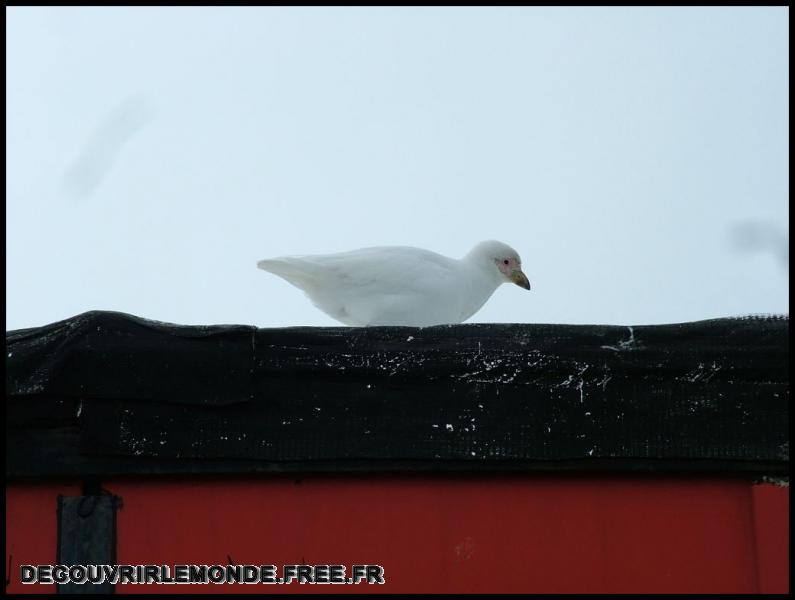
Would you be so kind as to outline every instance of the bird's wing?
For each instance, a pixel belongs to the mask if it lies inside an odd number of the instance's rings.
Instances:
[[[383,324],[394,321],[413,322],[412,314],[426,314],[438,307],[429,306],[429,300],[443,298],[449,294],[451,303],[456,301],[455,283],[460,279],[459,262],[423,249],[403,247],[376,247],[335,254],[285,257],[258,262],[258,266],[283,278],[305,292],[316,306],[331,316],[347,324],[356,325]]]

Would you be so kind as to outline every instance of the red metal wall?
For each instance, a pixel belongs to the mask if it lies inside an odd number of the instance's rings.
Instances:
[[[118,563],[123,564],[227,564],[229,555],[235,563],[270,564],[339,564],[376,563],[384,566],[386,585],[191,585],[169,586],[119,585],[118,593],[305,592],[713,592],[788,592],[788,487],[724,479],[540,476],[487,477],[391,476],[325,476],[211,480],[106,480],[102,486],[124,500],[118,515]],[[56,495],[79,495],[76,485],[7,485],[7,564],[12,565],[8,592],[54,591],[54,586],[22,586],[18,581],[20,564],[54,563],[56,536]]]

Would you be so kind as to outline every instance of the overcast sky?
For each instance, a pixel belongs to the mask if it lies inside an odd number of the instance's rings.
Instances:
[[[258,259],[288,254],[328,253],[375,245],[412,245],[459,257],[482,239],[499,239],[517,248],[534,289],[503,285],[470,322],[651,324],[764,312],[788,312],[789,9],[785,8],[30,8],[7,8],[7,329],[42,325],[93,309],[124,311],[147,318],[186,324],[337,325],[288,283],[255,267]]]

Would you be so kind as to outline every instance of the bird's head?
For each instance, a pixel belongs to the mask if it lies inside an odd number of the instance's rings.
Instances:
[[[492,240],[479,243],[468,255],[468,258],[476,261],[493,272],[500,283],[510,282],[529,290],[531,286],[527,277],[522,270],[520,257],[515,250],[506,244]]]

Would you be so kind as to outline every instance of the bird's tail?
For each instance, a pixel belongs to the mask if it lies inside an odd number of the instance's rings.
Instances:
[[[256,263],[258,268],[274,274],[284,279],[293,285],[304,290],[312,286],[314,280],[305,263],[299,259],[288,257],[261,260]]]

